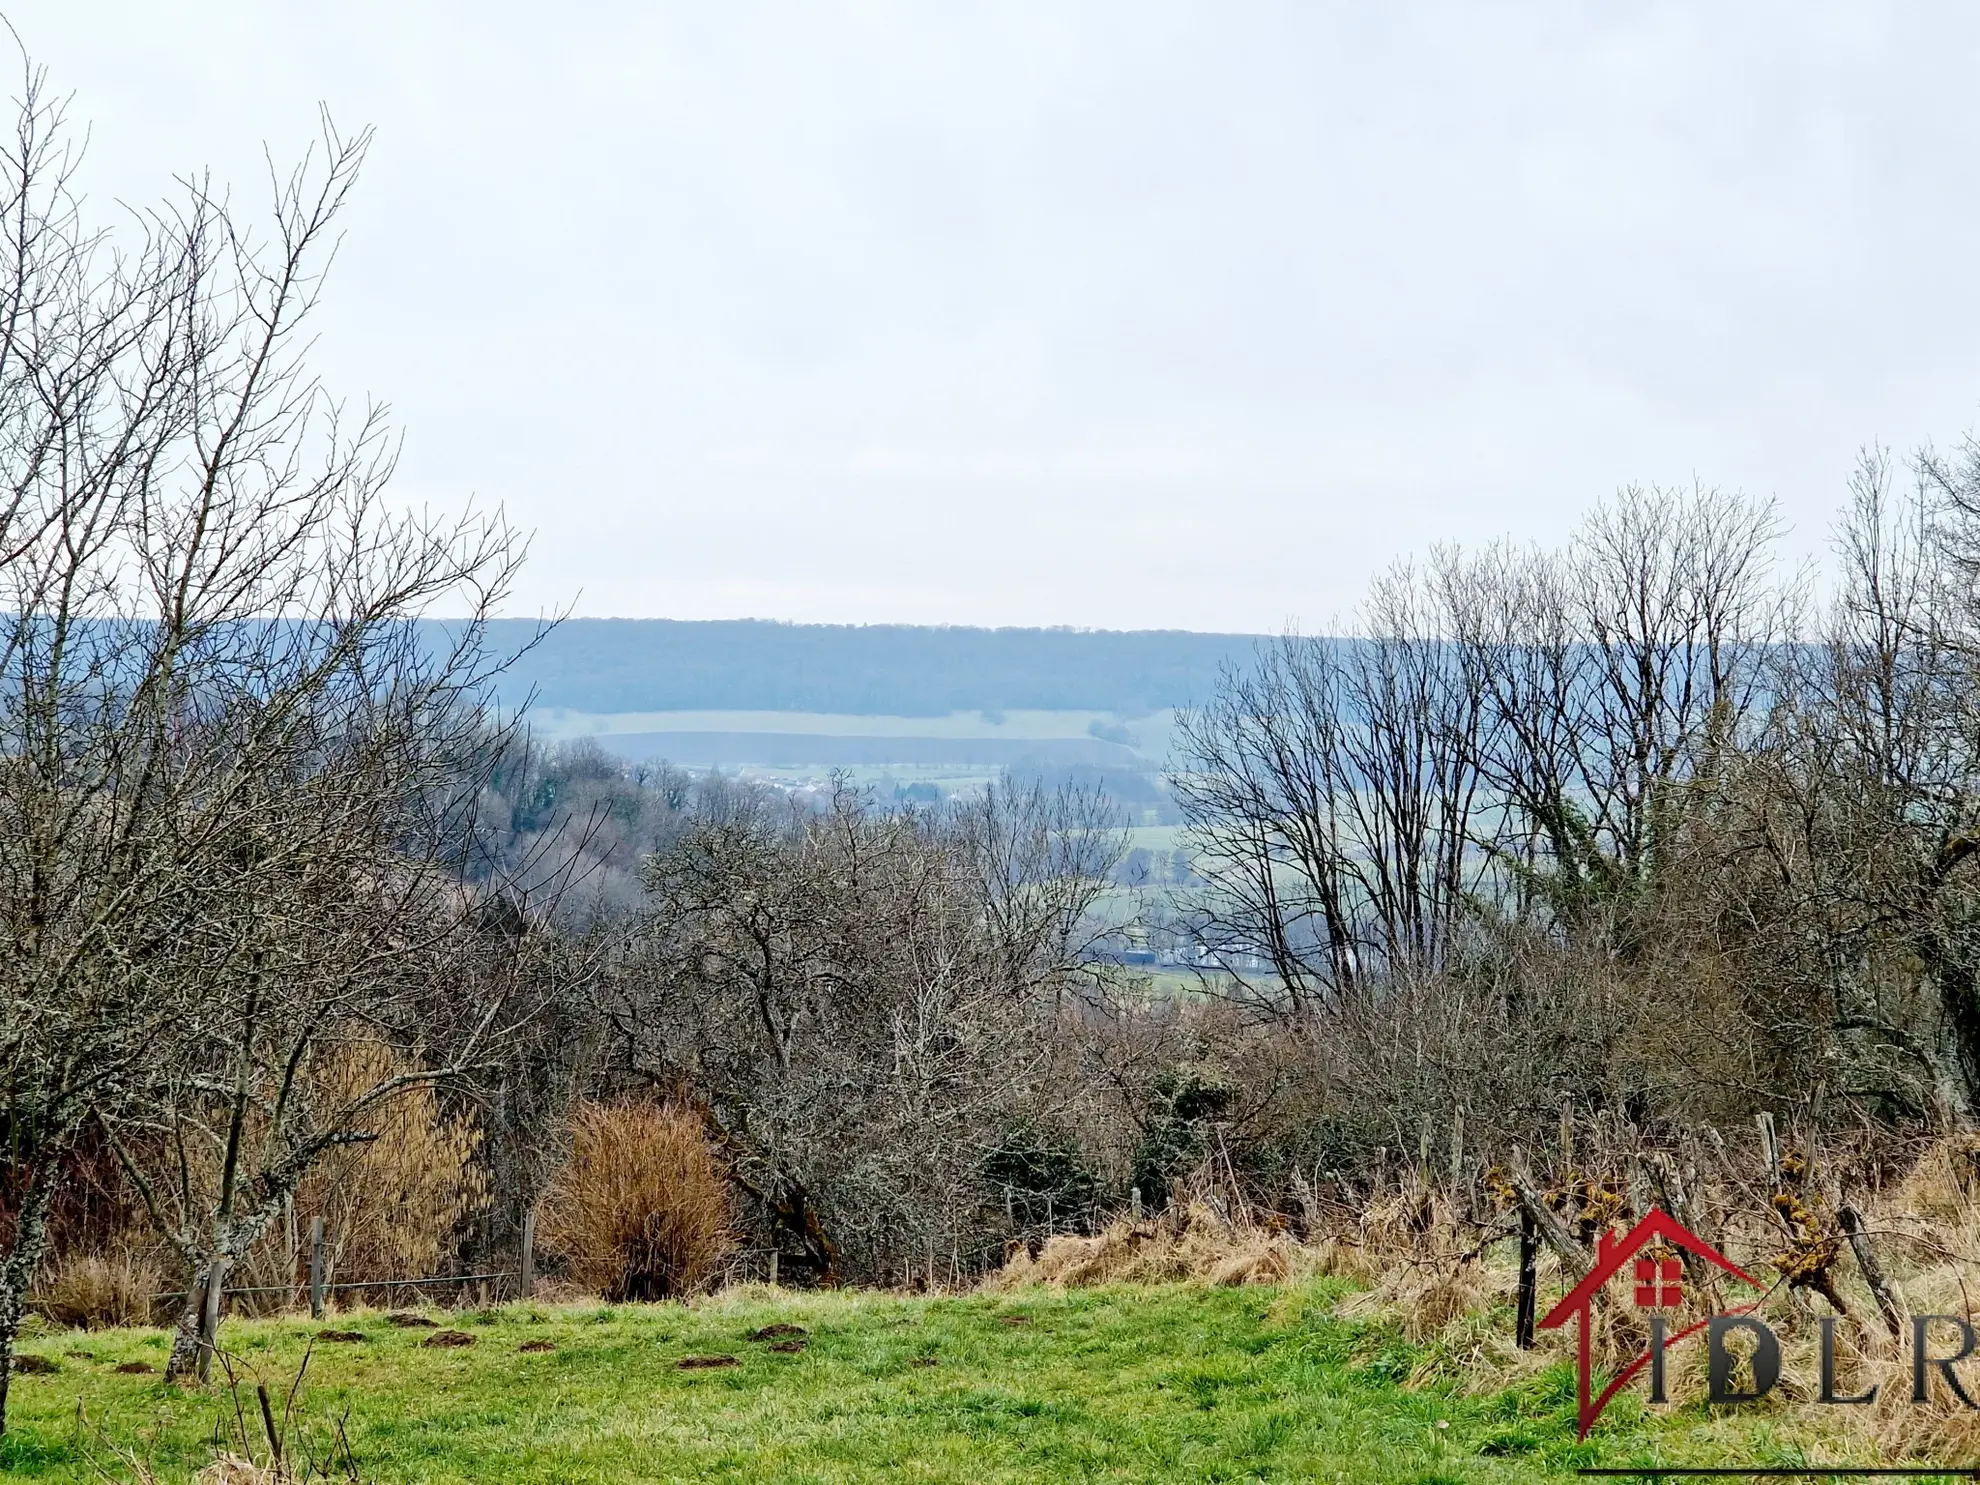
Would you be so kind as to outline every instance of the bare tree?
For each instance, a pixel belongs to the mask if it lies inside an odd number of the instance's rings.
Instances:
[[[1971,705],[1980,664],[1970,559],[1979,486],[1970,447],[1963,458],[1918,455],[1908,491],[1895,488],[1901,469],[1880,449],[1862,457],[1837,534],[1841,576],[1821,642],[1795,646],[1780,673],[1770,726],[1744,755],[1733,855],[1695,879],[1702,892],[1737,893],[1737,913],[1768,966],[1760,981],[1795,992],[1798,1001],[1755,1010],[1772,1037],[1801,1043],[1806,1075],[1876,1092],[1887,1113],[1954,1115],[1980,1110],[1980,888],[1974,858],[1980,847],[1980,716]],[[1819,1055],[1841,1060],[1827,1072],[1808,1062]]]
[[[1439,550],[1425,578],[1401,568],[1377,584],[1355,630],[1334,639],[1285,638],[1227,677],[1207,705],[1182,720],[1183,756],[1173,784],[1206,885],[1195,898],[1195,933],[1226,960],[1262,956],[1266,973],[1232,975],[1242,1002],[1284,1013],[1304,1032],[1338,1117],[1371,1143],[1418,1144],[1424,1122],[1468,1104],[1480,1136],[1546,1115],[1562,1095],[1646,1113],[1658,1087],[1650,1045],[1678,1002],[1683,974],[1654,925],[1673,926],[1662,891],[1725,839],[1697,828],[1731,759],[1757,744],[1783,692],[1781,644],[1793,595],[1771,583],[1772,507],[1713,493],[1627,490],[1597,509],[1558,554],[1496,546],[1475,557]],[[1687,885],[1704,925],[1712,902],[1702,881]]]
[[[169,1225],[198,1290],[211,1294],[310,1162],[394,1089],[381,1085],[336,1110],[305,1108],[310,1060],[323,1043],[358,1028],[446,1049],[419,1065],[433,1078],[458,1065],[494,1027],[470,1015],[463,1035],[434,1036],[388,1014],[433,977],[475,906],[436,874],[461,823],[459,773],[480,743],[484,616],[503,593],[521,548],[500,522],[395,515],[382,501],[392,459],[380,409],[351,418],[307,372],[304,327],[367,141],[324,130],[323,154],[274,184],[276,201],[266,243],[199,182],[144,220],[130,251],[82,224],[59,107],[30,73],[0,191],[0,746],[0,1115],[9,1136],[10,1244],[0,1275],[0,1387],[64,1152],[91,1123],[108,1130],[138,1170],[137,1147],[162,1130],[186,1137],[199,1109],[226,1109],[215,1201]],[[182,1322],[175,1374],[212,1340],[211,1306]],[[408,622],[438,600],[467,614],[437,645]],[[208,1158],[185,1142],[186,1170]]]
[[[1474,830],[1475,840],[1520,867],[1556,913],[1570,915],[1645,881],[1681,811],[1681,792],[1763,712],[1770,650],[1786,636],[1790,599],[1771,584],[1770,551],[1779,529],[1772,505],[1706,490],[1668,491],[1631,487],[1594,511],[1561,554],[1494,548],[1474,559],[1445,553],[1438,566],[1444,606],[1470,675],[1486,696],[1491,746],[1478,757],[1489,796],[1504,812]]]
[[[824,809],[772,801],[702,820],[649,866],[649,908],[607,1002],[627,1065],[645,1077],[693,1091],[773,1229],[820,1276],[921,1273],[939,1252],[945,1269],[983,1209],[983,1164],[1041,1079],[1055,1005],[1082,982],[1088,914],[1121,847],[1097,799],[994,787],[984,799],[945,811],[885,812],[842,784]]]
[[[1339,639],[1288,636],[1261,651],[1251,669],[1231,671],[1207,706],[1180,718],[1181,760],[1171,785],[1188,821],[1190,847],[1212,885],[1194,904],[1194,933],[1209,942],[1221,969],[1252,950],[1270,961],[1274,983],[1244,987],[1258,1001],[1303,1017],[1372,982],[1431,971],[1446,961],[1485,862],[1470,846],[1491,725],[1461,649],[1445,639],[1434,593],[1410,569],[1398,569],[1378,584],[1368,606],[1366,632]]]

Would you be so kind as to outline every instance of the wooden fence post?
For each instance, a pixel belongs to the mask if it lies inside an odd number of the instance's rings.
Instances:
[[[1878,1261],[1868,1233],[1859,1215],[1851,1205],[1843,1204],[1837,1210],[1838,1223],[1847,1238],[1858,1267],[1878,1306],[1881,1315],[1894,1338],[1903,1334],[1899,1306]]]
[[[1516,1323],[1516,1345],[1520,1350],[1533,1348],[1537,1306],[1537,1278],[1538,1234],[1532,1214],[1522,1206],[1520,1214],[1519,1254]]]
[[[325,1219],[320,1215],[312,1218],[310,1232],[309,1300],[311,1317],[321,1322],[325,1313]]]
[[[533,1298],[535,1278],[534,1247],[535,1216],[532,1208],[525,1208],[522,1218],[520,1245],[519,1280],[520,1297],[525,1300]]]
[[[1761,1137],[1764,1161],[1770,1190],[1777,1190],[1781,1184],[1781,1165],[1774,1118],[1771,1112],[1762,1112],[1755,1115],[1755,1121]]]

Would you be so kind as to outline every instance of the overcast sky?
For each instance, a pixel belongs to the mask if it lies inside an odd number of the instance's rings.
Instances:
[[[27,45],[94,128],[87,181],[96,199],[155,200],[173,174],[208,165],[244,198],[262,187],[261,144],[290,159],[310,141],[319,99],[345,124],[379,130],[323,320],[322,367],[340,392],[389,400],[407,441],[398,494],[416,502],[501,504],[537,537],[518,613],[573,604],[580,614],[1270,630],[1327,627],[1387,562],[1436,540],[1549,539],[1618,483],[1701,481],[1779,498],[1801,553],[1820,550],[1857,446],[1956,440],[1980,414],[1980,6],[1939,5],[1249,4],[692,3],[420,4],[413,0],[0,0]]]

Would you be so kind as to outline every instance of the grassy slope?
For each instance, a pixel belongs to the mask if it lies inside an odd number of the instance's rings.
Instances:
[[[718,1481],[1295,1480],[1477,1482],[1567,1479],[1576,1463],[1628,1461],[1662,1445],[1693,1463],[1733,1443],[1745,1457],[1795,1462],[1750,1427],[1734,1440],[1690,1411],[1654,1425],[1631,1398],[1619,1398],[1596,1446],[1574,1444],[1571,1373],[1559,1366],[1495,1397],[1462,1397],[1446,1382],[1404,1383],[1440,1368],[1382,1326],[1332,1318],[1333,1285],[1284,1290],[1163,1287],[938,1299],[751,1291],[696,1307],[511,1308],[458,1319],[478,1340],[467,1350],[422,1349],[423,1331],[397,1329],[371,1313],[337,1320],[368,1335],[364,1344],[317,1344],[303,1410],[316,1418],[349,1410],[350,1434],[366,1474],[384,1482],[714,1480]],[[0,1448],[10,1479],[92,1481],[107,1440],[138,1448],[170,1483],[205,1461],[222,1396],[168,1391],[155,1376],[116,1375],[118,1362],[164,1360],[164,1335],[138,1331],[37,1336],[26,1348],[59,1362],[59,1374],[15,1379],[14,1430]],[[229,1323],[226,1342],[280,1394],[316,1327],[293,1320]],[[746,1333],[776,1320],[809,1326],[813,1341],[801,1356],[774,1355]],[[741,1358],[734,1370],[677,1371],[680,1356],[717,1351]],[[528,1339],[553,1340],[554,1353],[519,1354]]]

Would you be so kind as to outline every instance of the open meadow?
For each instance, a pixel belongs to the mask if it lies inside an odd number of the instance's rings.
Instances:
[[[1653,1460],[1790,1464],[1852,1455],[1771,1431],[1766,1414],[1711,1420],[1697,1403],[1655,1417],[1625,1394],[1586,1446],[1575,1443],[1572,1368],[1544,1360],[1496,1391],[1466,1388],[1464,1330],[1412,1345],[1391,1322],[1337,1315],[1347,1285],[1320,1280],[1279,1286],[1146,1285],[933,1297],[741,1289],[692,1305],[518,1306],[436,1317],[472,1343],[441,1344],[442,1329],[396,1325],[382,1312],[229,1323],[222,1338],[245,1385],[182,1391],[159,1379],[170,1337],[162,1331],[38,1332],[24,1349],[58,1369],[17,1379],[12,1429],[0,1454],[11,1479],[57,1482],[144,1479],[118,1451],[142,1458],[165,1485],[187,1480],[215,1458],[214,1438],[248,1436],[265,1455],[252,1380],[269,1384],[279,1432],[287,1388],[309,1356],[287,1435],[290,1455],[327,1446],[341,1417],[361,1479],[388,1482],[860,1481],[1193,1481],[1521,1482],[1572,1479],[1576,1466]],[[724,1358],[734,1365],[682,1366],[690,1358]],[[1504,1313],[1479,1325],[1506,1329]]]

